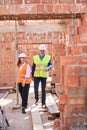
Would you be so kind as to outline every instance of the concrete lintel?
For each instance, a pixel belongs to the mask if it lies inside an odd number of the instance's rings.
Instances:
[[[81,18],[84,14],[85,13],[70,13],[72,14],[68,13],[70,14],[14,14],[8,15],[10,14],[6,15],[0,15],[0,20],[47,20],[50,19],[48,20],[55,19],[77,19]]]

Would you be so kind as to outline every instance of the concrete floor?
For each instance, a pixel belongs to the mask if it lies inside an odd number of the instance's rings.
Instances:
[[[9,121],[10,125],[11,126],[7,129],[9,130],[25,130],[23,129],[28,130],[33,130],[32,118],[31,115],[30,108],[34,103],[34,93],[33,86],[31,86],[29,92],[28,107],[26,110],[26,114],[22,114],[21,112],[21,108],[17,109],[13,109],[15,106],[16,108],[16,93],[12,94],[9,94],[5,100],[0,101],[1,104],[5,107],[6,115]],[[44,129],[48,130],[52,130],[53,121],[49,121],[48,118],[48,112],[40,112],[41,117],[43,124]],[[21,104],[20,94],[19,97],[19,104]]]

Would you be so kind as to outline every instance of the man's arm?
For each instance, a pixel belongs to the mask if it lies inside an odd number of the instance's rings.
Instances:
[[[51,70],[53,65],[52,64],[52,60],[50,60],[48,64],[47,70],[49,70],[47,71]]]
[[[33,62],[32,69],[32,77],[34,77],[35,66],[36,66]]]

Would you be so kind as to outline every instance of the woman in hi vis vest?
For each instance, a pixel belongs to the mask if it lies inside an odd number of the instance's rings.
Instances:
[[[25,110],[27,108],[28,100],[28,96],[31,80],[31,70],[29,64],[26,63],[26,54],[24,53],[20,53],[19,56],[18,63],[17,61],[18,71],[18,87],[19,91],[22,101],[22,112],[23,114],[26,113]]]

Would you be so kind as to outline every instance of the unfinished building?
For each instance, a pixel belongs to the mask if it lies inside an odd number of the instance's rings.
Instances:
[[[53,68],[50,74],[52,78],[52,83],[55,83],[56,87],[56,91],[59,95],[59,105],[58,105],[60,112],[60,126],[61,130],[68,130],[72,126],[76,119],[75,115],[83,114],[81,115],[79,120],[83,121],[87,112],[87,0],[0,0],[0,88],[4,87],[15,86],[16,82],[16,65],[17,57],[18,53],[23,52],[23,51],[27,53],[27,59],[32,67],[32,55],[37,54],[38,44],[42,43],[46,44],[47,48],[47,53],[51,55],[53,63]]]

